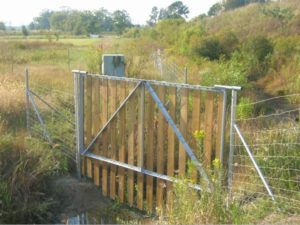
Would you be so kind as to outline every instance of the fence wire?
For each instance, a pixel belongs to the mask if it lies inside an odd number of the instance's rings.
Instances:
[[[299,119],[300,113],[300,109],[299,105],[285,103],[290,107],[283,109],[277,108],[268,114],[264,114],[236,120],[237,124],[241,129],[242,133],[273,193],[276,201],[281,203],[281,205],[290,209],[294,212],[300,213],[300,124]],[[237,134],[235,134],[235,139],[233,165],[233,184],[232,188],[234,197],[238,199],[241,203],[248,202],[252,202],[260,196],[267,196],[268,194],[253,165],[242,143]],[[258,108],[262,108],[262,104],[271,104],[279,99],[279,98],[273,98],[248,104]],[[280,96],[281,103],[285,97],[287,103],[288,99],[291,95],[285,96]],[[299,98],[300,94],[294,94],[293,98]]]
[[[46,87],[42,84],[30,82],[29,90],[27,90],[32,101],[29,102],[27,122],[28,128],[32,137],[39,139],[48,143],[53,150],[59,151],[72,161],[75,161],[75,134],[74,99],[72,90],[60,90],[53,87]]]
[[[151,57],[153,61],[154,68],[157,72],[159,78],[164,81],[180,83],[186,83],[187,81],[187,68],[185,67],[180,67],[174,62],[170,60],[162,54],[160,50],[156,51]]]

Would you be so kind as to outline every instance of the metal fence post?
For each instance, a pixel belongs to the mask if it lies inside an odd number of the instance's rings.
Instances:
[[[28,134],[31,135],[30,128],[30,111],[29,94],[29,81],[28,68],[26,68],[25,71],[25,88],[26,104],[26,125]]]
[[[231,198],[232,185],[233,175],[233,164],[234,146],[234,141],[235,143],[234,134],[234,128],[236,112],[237,95],[237,91],[236,90],[232,90],[231,109],[230,129],[230,146],[228,164],[228,182],[229,198]]]
[[[75,121],[76,127],[75,125],[76,133],[76,160],[77,176],[79,180],[81,177],[81,153],[84,149],[84,76],[85,72],[77,71],[78,70],[74,70],[72,71],[74,78],[74,92],[75,112]]]

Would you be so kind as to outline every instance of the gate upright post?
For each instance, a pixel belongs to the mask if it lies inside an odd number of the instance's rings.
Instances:
[[[240,86],[234,86],[218,85],[214,85],[214,87],[221,89],[224,91],[224,98],[227,98],[226,91],[227,90],[231,90],[232,95],[231,98],[231,109],[230,128],[230,144],[228,162],[228,174],[227,180],[228,190],[228,202],[231,196],[232,189],[233,173],[233,165],[234,147],[235,141],[234,136],[234,132],[235,128],[234,127],[235,123],[237,98],[237,91],[238,91],[242,90]],[[224,111],[226,114],[226,102],[223,102],[223,115],[225,116]],[[225,121],[222,121],[223,125],[222,123],[223,129],[225,126]],[[224,134],[225,133],[221,134],[224,135]]]
[[[85,72],[82,72],[77,70],[73,70],[72,72],[74,77],[74,92],[75,112],[75,122],[76,128],[75,126],[76,132],[76,164],[77,176],[79,180],[81,177],[81,151],[84,150],[84,78]]]

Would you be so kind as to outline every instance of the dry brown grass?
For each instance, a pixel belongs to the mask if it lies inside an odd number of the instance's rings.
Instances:
[[[25,100],[24,83],[19,75],[4,75],[0,76],[0,96],[1,100],[0,107],[0,112],[18,112],[23,110],[25,106]]]

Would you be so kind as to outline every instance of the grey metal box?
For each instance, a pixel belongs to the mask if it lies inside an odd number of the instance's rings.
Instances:
[[[102,57],[102,74],[105,75],[116,76],[120,77],[124,77],[125,75],[125,58],[123,54],[103,54]]]

